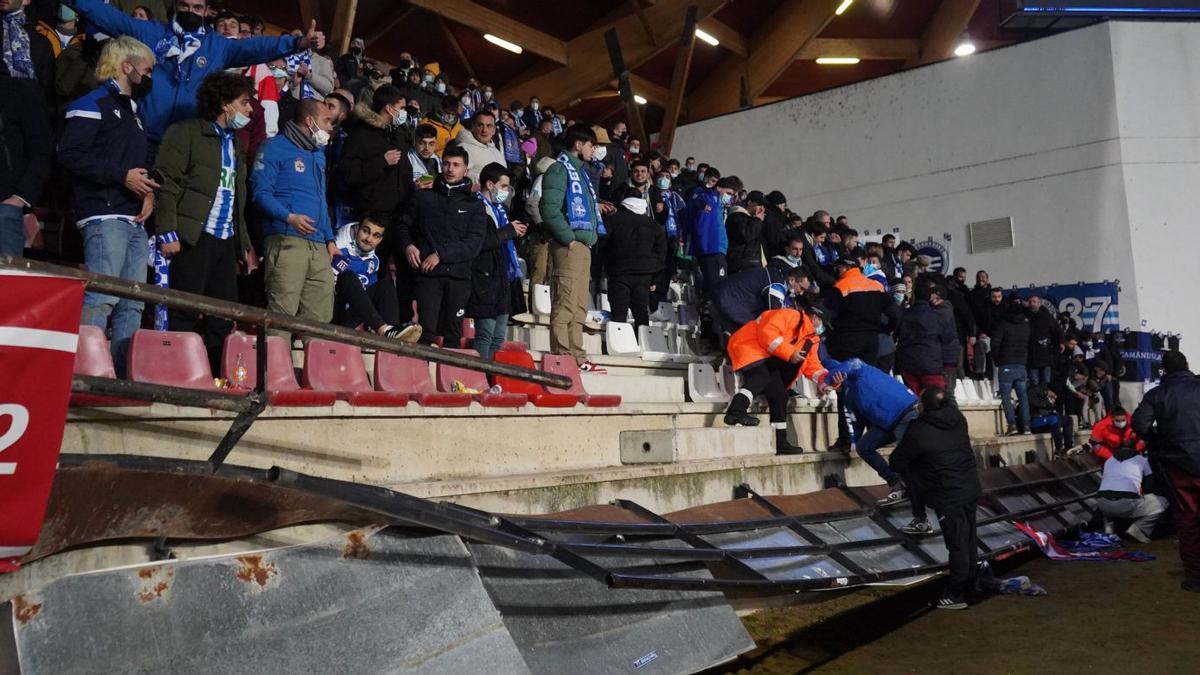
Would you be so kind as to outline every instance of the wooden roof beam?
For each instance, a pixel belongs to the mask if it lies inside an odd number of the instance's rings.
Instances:
[[[920,52],[918,56],[911,58],[905,63],[905,67],[914,67],[946,59],[951,57],[961,35],[980,4],[980,0],[943,0],[941,4],[922,35]]]
[[[389,34],[397,27],[414,11],[413,7],[409,6],[398,12],[384,24],[364,38],[364,49],[369,49],[376,42]]]
[[[663,153],[669,156],[672,148],[675,134],[684,103],[684,95],[689,75],[696,39],[696,15],[694,7],[689,7],[676,55],[669,100],[665,108],[665,115],[660,134],[659,144]]]
[[[563,65],[568,64],[567,46],[565,42],[469,0],[408,0],[412,5],[459,24],[475,29],[482,33],[490,33],[521,46],[524,50]]]
[[[800,52],[797,60],[811,60],[824,56],[852,56],[865,60],[905,60],[916,58],[920,53],[920,42],[916,39],[843,39],[817,38],[808,43]]]
[[[348,50],[353,32],[356,15],[358,0],[338,0],[335,10],[332,30],[327,38],[337,55],[345,54]],[[307,33],[308,25],[302,29]]]
[[[698,28],[717,39],[720,44],[718,48],[723,48],[743,58],[747,57],[749,53],[747,48],[745,36],[714,17],[710,17],[698,23]]]

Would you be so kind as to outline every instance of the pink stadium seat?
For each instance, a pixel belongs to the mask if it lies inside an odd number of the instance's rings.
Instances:
[[[439,363],[437,367],[437,384],[439,391],[448,393],[453,391],[453,382],[458,381],[468,388],[483,392],[488,392],[489,386],[485,373]],[[485,407],[520,407],[528,403],[528,397],[523,393],[481,393],[472,396]],[[452,351],[473,356],[479,356],[475,350],[461,349]]]
[[[529,347],[526,343],[518,341],[503,341],[500,347],[500,351],[528,351]]]
[[[95,326],[81,325],[79,331],[79,338],[74,369],[74,374],[116,379],[116,375],[109,344],[103,329]],[[88,407],[147,406],[149,402],[117,398],[91,394],[72,393],[70,400],[70,406]]]
[[[269,404],[277,406],[331,406],[337,398],[335,393],[302,389],[296,379],[292,361],[290,345],[283,337],[267,337],[267,388]],[[238,354],[242,356],[247,373],[245,386],[249,389],[257,387],[257,336],[241,333],[230,333],[224,344],[222,362],[222,377],[233,383]]]
[[[200,335],[193,332],[159,331],[140,329],[134,333],[129,346],[127,371],[129,379],[139,382],[205,390],[217,390],[212,374],[205,346]]]
[[[311,339],[305,347],[304,364],[304,382],[307,387],[316,391],[333,392],[354,406],[406,406],[410,398],[405,394],[373,390],[368,379],[361,352],[357,347],[327,340]]]
[[[571,408],[581,402],[577,395],[570,393],[550,393],[543,387],[535,383],[497,375],[494,380],[505,392],[522,393],[528,395],[530,401],[538,407]],[[498,362],[531,369],[536,368],[533,358],[527,351],[498,351],[493,358]]]
[[[547,372],[567,376],[572,382],[570,389],[562,390],[547,386],[548,391],[562,391],[576,396],[588,407],[615,407],[620,405],[622,398],[618,395],[594,395],[587,393],[582,383],[580,372],[574,358],[570,356],[545,354],[542,359],[542,369]]]
[[[459,407],[468,406],[473,399],[469,393],[441,393],[435,389],[429,373],[428,363],[421,359],[380,352],[376,354],[374,375],[375,385],[380,390],[405,394],[422,406],[431,407]]]

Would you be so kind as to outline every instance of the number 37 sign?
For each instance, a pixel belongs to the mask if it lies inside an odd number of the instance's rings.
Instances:
[[[0,377],[4,378],[0,394],[0,572],[12,570],[37,541],[49,497],[63,435],[78,336],[83,289],[79,281],[41,276],[0,273]]]

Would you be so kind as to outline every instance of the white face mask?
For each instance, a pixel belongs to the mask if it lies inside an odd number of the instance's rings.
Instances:
[[[1115,419],[1113,424],[1115,428],[1120,429],[1124,429],[1127,425],[1129,421],[1115,421]]]
[[[230,128],[235,130],[242,129],[250,123],[251,119],[240,111],[236,111],[234,116],[228,123]]]
[[[402,108],[394,114],[392,118],[392,122],[394,126],[401,126],[407,122],[408,115],[407,110]]]
[[[633,197],[622,200],[622,205],[631,211],[640,215],[644,215],[647,210],[647,205],[646,200],[638,198],[631,198]]]
[[[324,147],[331,141],[330,133],[318,127],[311,131],[314,143],[319,147]]]
[[[594,147],[592,158],[593,161],[602,161],[606,158],[607,152],[607,146],[603,145],[598,145]]]
[[[503,188],[498,190],[494,194],[494,198],[496,203],[505,204],[511,196],[511,192],[508,188]]]

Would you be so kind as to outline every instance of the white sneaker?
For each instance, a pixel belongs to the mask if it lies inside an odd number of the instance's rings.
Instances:
[[[1131,525],[1126,531],[1126,536],[1142,544],[1148,544],[1152,540],[1136,525]]]

